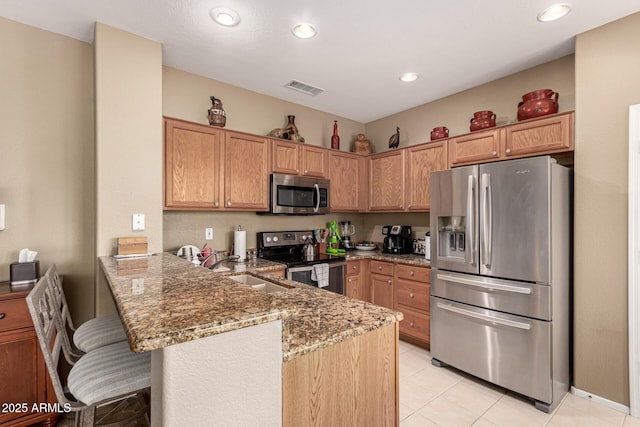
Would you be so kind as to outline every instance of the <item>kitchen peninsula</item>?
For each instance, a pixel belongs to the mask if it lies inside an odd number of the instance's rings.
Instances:
[[[167,253],[143,259],[117,261],[112,257],[101,257],[100,262],[127,333],[132,351],[152,351],[152,425],[255,425],[256,419],[263,425],[398,425],[398,323],[403,317],[399,312],[308,286],[269,274],[282,268],[276,263],[247,267],[246,272],[291,288],[283,292],[265,293]]]

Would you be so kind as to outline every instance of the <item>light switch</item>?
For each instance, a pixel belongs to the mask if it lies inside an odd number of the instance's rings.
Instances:
[[[133,214],[132,219],[132,227],[133,231],[144,230],[145,225],[144,223],[145,219],[144,218],[144,214]]]
[[[4,230],[5,228],[5,206],[4,204],[0,204],[0,230]]]

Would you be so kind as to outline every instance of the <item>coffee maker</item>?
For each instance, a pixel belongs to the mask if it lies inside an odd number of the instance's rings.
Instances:
[[[383,253],[400,254],[412,254],[412,247],[411,226],[399,225],[388,225],[382,227],[382,234],[385,236],[383,244]]]

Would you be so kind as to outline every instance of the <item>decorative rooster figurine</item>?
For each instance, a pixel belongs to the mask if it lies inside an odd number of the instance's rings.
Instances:
[[[395,149],[398,147],[399,143],[400,134],[399,131],[399,127],[396,127],[396,133],[391,136],[389,140],[389,148],[391,149]]]

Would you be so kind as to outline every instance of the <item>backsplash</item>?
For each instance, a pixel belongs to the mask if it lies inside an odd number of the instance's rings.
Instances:
[[[424,237],[424,233],[429,230],[429,213],[380,213],[354,214],[339,213],[323,215],[303,216],[260,215],[251,212],[211,212],[189,211],[165,211],[163,217],[163,250],[168,251],[175,250],[184,245],[191,244],[201,247],[206,243],[214,250],[230,250],[233,244],[233,232],[240,225],[242,229],[247,231],[247,248],[257,248],[256,233],[260,231],[273,231],[296,230],[319,228],[326,228],[327,222],[349,220],[354,224],[356,231],[353,241],[368,241],[383,242],[381,228],[385,225],[412,225],[413,238]],[[214,240],[205,241],[205,228],[214,228]]]

